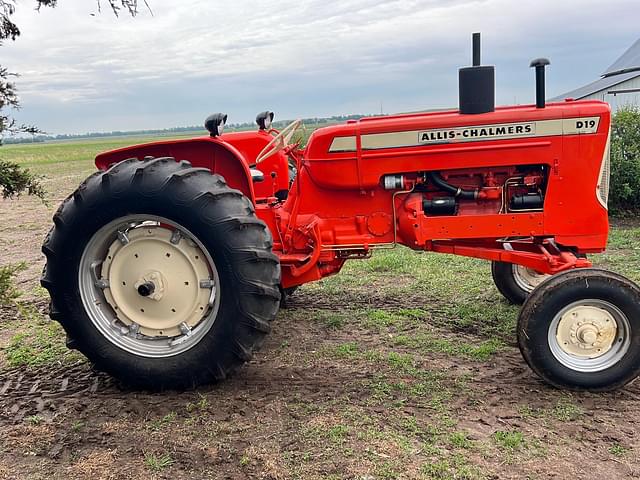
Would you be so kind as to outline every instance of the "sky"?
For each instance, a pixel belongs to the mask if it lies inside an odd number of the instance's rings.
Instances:
[[[276,119],[354,114],[391,113],[457,106],[457,69],[471,62],[471,32],[482,32],[483,64],[496,65],[496,97],[498,105],[534,103],[534,73],[528,66],[531,59],[543,56],[552,60],[547,75],[548,98],[592,82],[640,36],[640,9],[638,0],[439,0],[148,0],[154,15],[142,8],[138,17],[114,16],[103,4],[101,14],[92,0],[60,0],[58,8],[35,11],[32,0],[19,0],[14,19],[23,32],[17,41],[0,45],[0,64],[21,75],[16,82],[23,105],[15,118],[36,125],[51,134],[163,128],[201,124],[208,113],[227,112],[230,124],[251,121],[260,110],[276,111]]]

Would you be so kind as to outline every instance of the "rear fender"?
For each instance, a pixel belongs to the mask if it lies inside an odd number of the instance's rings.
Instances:
[[[228,185],[241,191],[255,204],[255,195],[248,164],[241,153],[231,144],[214,138],[205,137],[193,139],[175,140],[131,146],[102,153],[96,157],[95,163],[99,170],[106,170],[112,165],[125,159],[134,158],[141,160],[146,156],[161,157],[174,157],[176,161],[187,160],[195,167],[203,167],[224,177]]]

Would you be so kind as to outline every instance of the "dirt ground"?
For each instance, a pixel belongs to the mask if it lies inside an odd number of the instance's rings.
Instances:
[[[39,249],[55,207],[92,168],[83,162],[74,169],[48,172],[47,186],[53,197],[48,208],[29,198],[0,202],[0,265],[26,261],[27,269],[18,275],[17,284],[23,293],[17,306],[0,307],[0,340],[3,352],[0,368],[0,479],[139,479],[143,478],[376,479],[407,478],[463,479],[640,478],[640,381],[612,394],[567,393],[545,386],[527,367],[514,344],[513,331],[517,309],[506,304],[491,284],[488,265],[472,260],[394,252],[348,267],[337,277],[300,288],[277,318],[265,347],[238,374],[223,383],[194,391],[154,394],[124,389],[103,373],[94,372],[83,358],[64,350],[61,330],[49,326],[46,314],[47,299],[37,282],[44,261]],[[601,259],[603,265],[638,265],[640,257],[636,250],[640,229],[624,224],[610,255]],[[441,279],[440,266],[451,276]]]

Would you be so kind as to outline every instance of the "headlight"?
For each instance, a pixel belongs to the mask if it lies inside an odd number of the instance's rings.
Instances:
[[[204,125],[206,129],[213,138],[222,134],[228,117],[227,114],[220,113],[216,113],[209,116],[205,121]]]
[[[266,130],[270,129],[274,117],[274,113],[269,111],[265,111],[258,114],[256,118],[256,122],[258,125],[260,130]]]

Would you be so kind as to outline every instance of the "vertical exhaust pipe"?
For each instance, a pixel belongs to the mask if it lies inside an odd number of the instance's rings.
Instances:
[[[545,89],[545,67],[550,64],[549,60],[545,58],[540,58],[533,60],[530,64],[530,68],[535,68],[536,78],[536,108],[545,108],[545,101],[546,96]]]
[[[481,34],[478,32],[472,34],[472,66],[477,67],[481,65]]]

